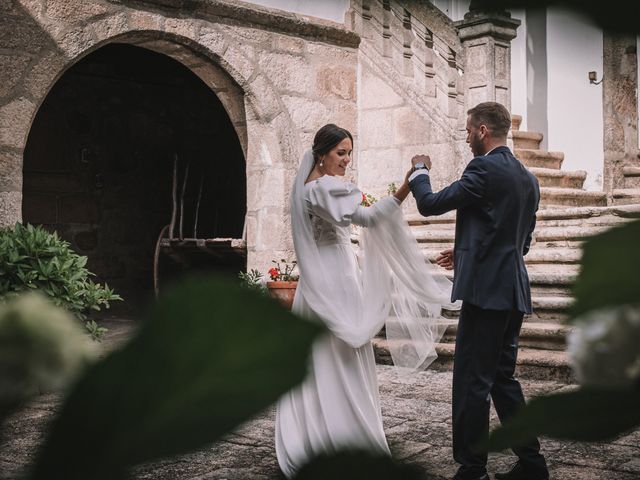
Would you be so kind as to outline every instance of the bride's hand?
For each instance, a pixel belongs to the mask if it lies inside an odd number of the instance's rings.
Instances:
[[[399,200],[401,204],[403,202],[410,192],[409,184],[408,182],[408,178],[413,170],[409,170],[406,175],[403,184],[398,188],[394,194],[395,198]]]
[[[447,270],[452,270],[454,267],[453,249],[448,249],[441,252],[440,251],[440,255],[436,259],[436,263]]]
[[[413,168],[410,168],[407,172],[404,179],[404,184],[408,185],[409,183],[409,178],[413,172]]]

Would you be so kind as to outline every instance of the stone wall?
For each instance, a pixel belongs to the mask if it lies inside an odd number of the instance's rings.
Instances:
[[[400,183],[410,165],[410,157],[421,152],[431,155],[434,165],[432,172],[435,189],[444,186],[456,179],[470,158],[464,142],[464,103],[461,55],[462,48],[453,23],[434,6],[426,2],[402,1],[357,0],[352,3],[352,24],[362,37],[359,59],[358,97],[359,113],[359,181],[362,188],[377,197],[385,195],[390,182]],[[415,211],[414,201],[407,201],[404,206],[408,213]]]
[[[298,16],[225,1],[198,2],[186,7],[179,1],[152,2],[136,1],[11,0],[0,4],[0,89],[0,225],[9,225],[22,219],[23,154],[33,119],[55,82],[82,57],[109,43],[127,43],[150,49],[176,59],[202,79],[220,99],[235,128],[246,159],[247,199],[246,236],[249,266],[265,270],[271,259],[290,255],[292,247],[288,225],[288,199],[290,186],[302,153],[309,145],[313,133],[322,124],[332,121],[357,130],[356,75],[358,36],[331,22],[313,22]]]
[[[640,160],[638,156],[638,114],[637,107],[638,103],[637,92],[638,87],[637,68],[638,57],[636,39],[636,35],[605,32],[604,37],[603,109],[604,119],[604,190],[610,197],[615,189],[625,189],[623,169],[627,167],[640,167]]]

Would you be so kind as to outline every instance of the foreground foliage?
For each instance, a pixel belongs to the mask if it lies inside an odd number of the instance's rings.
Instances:
[[[197,278],[177,286],[160,298],[135,336],[127,345],[91,367],[71,391],[40,453],[32,474],[33,479],[51,478],[112,480],[125,478],[127,468],[146,461],[187,452],[212,442],[276,401],[278,397],[303,379],[307,370],[307,359],[313,341],[322,330],[320,326],[295,317],[268,298],[225,281],[211,278]]]

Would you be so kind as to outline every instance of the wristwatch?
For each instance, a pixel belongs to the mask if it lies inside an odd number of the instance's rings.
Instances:
[[[418,162],[414,165],[413,169],[413,173],[414,172],[418,170],[423,169],[427,170],[428,173],[429,169],[425,164],[424,162]]]

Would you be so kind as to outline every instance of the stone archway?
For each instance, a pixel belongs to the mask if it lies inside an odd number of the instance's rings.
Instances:
[[[240,140],[224,107],[214,92],[185,66],[163,54],[127,44],[111,43],[94,51],[68,69],[48,94],[33,122],[24,154],[23,173],[23,221],[46,226],[70,242],[73,248],[89,258],[88,267],[130,301],[147,297],[153,285],[152,269],[156,240],[165,225],[177,214],[172,236],[189,239],[242,238],[246,209],[246,168]],[[191,272],[194,268],[234,274],[245,268],[246,252],[227,249],[221,253],[219,245],[209,242],[197,246],[191,239],[165,245],[162,266],[163,280],[181,270],[176,262],[183,263]],[[175,168],[177,196],[172,198],[172,179]]]
[[[287,193],[301,150],[299,139],[288,112],[271,80],[274,73],[262,71],[254,53],[236,41],[244,35],[258,35],[249,28],[218,25],[213,21],[200,18],[175,18],[168,12],[139,10],[119,3],[85,2],[77,8],[65,8],[66,0],[47,2],[20,0],[12,13],[22,17],[9,28],[15,28],[15,51],[29,54],[31,61],[16,66],[7,58],[0,58],[0,67],[14,70],[10,76],[20,80],[21,86],[4,95],[0,92],[0,225],[10,225],[21,220],[23,179],[22,174],[23,153],[32,122],[40,106],[55,83],[72,65],[99,48],[113,42],[133,44],[165,54],[179,61],[202,79],[218,96],[233,124],[246,158],[247,201],[246,241],[250,266],[269,264],[267,259],[291,249],[286,220]]]

